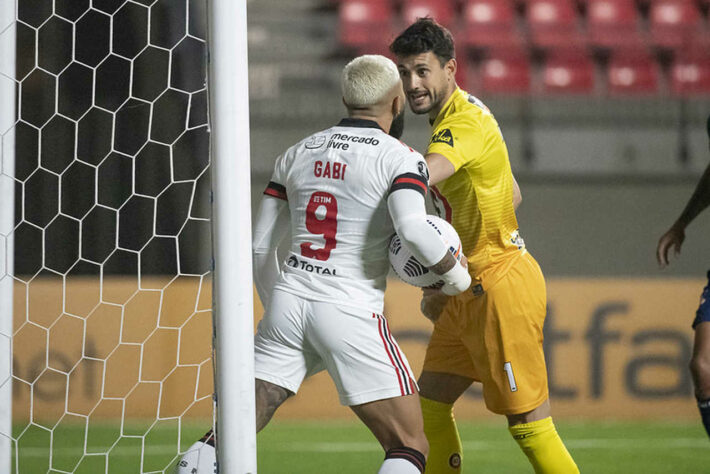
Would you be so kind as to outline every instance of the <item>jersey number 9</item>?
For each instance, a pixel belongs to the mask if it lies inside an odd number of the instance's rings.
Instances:
[[[315,235],[322,235],[325,241],[325,246],[322,248],[314,248],[314,243],[301,243],[301,253],[304,257],[313,258],[322,261],[328,260],[331,252],[336,246],[337,218],[338,210],[336,198],[332,194],[318,191],[312,194],[308,203],[306,211],[306,227],[309,232]]]

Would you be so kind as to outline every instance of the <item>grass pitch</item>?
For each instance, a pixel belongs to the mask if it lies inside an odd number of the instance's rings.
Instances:
[[[74,472],[85,474],[130,474],[160,472],[172,473],[177,459],[176,454],[178,443],[184,451],[206,430],[203,426],[183,426],[180,439],[177,423],[163,422],[152,426],[124,427],[124,437],[119,436],[120,427],[108,424],[94,428],[86,435],[82,425],[58,426],[52,441],[48,430],[38,426],[16,427],[15,436],[22,433],[13,458],[13,472],[23,474]],[[685,422],[584,422],[562,421],[556,423],[559,432],[583,474],[671,473],[675,474],[710,473],[710,443],[699,421]],[[258,437],[258,473],[263,474],[353,474],[376,473],[383,457],[382,450],[366,428],[354,422],[296,422],[275,420]],[[498,422],[460,422],[459,426],[464,447],[464,473],[532,473],[530,465],[508,433],[504,421]],[[141,446],[145,451],[145,457],[140,456]]]

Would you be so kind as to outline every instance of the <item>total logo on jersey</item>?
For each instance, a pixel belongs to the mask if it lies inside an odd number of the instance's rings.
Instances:
[[[290,267],[303,270],[321,275],[329,275],[338,276],[335,268],[319,265],[315,265],[299,259],[294,255],[290,255],[287,261],[287,265]]]

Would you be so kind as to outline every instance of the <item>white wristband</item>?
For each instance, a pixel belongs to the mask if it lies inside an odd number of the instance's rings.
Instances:
[[[466,268],[464,268],[458,261],[451,270],[441,275],[441,276],[445,283],[441,290],[445,294],[451,296],[458,294],[468,289],[471,284],[471,278]]]

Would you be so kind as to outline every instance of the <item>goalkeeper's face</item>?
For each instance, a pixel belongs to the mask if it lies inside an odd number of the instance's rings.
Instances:
[[[397,58],[397,64],[403,83],[404,91],[411,109],[416,114],[438,114],[450,93],[455,87],[454,75],[456,68],[455,60],[450,60],[443,65],[432,51],[420,54]]]

